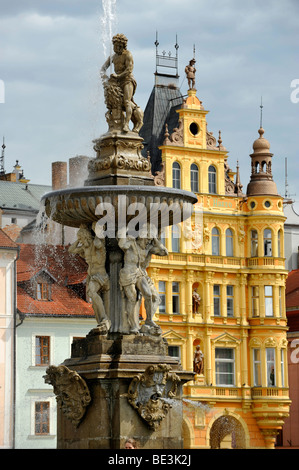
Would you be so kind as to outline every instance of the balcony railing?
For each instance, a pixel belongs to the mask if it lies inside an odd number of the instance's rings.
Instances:
[[[232,399],[243,399],[243,387],[231,386],[233,387],[223,386],[204,386],[200,384],[190,387],[190,394],[193,398],[198,397],[208,397],[222,400],[225,399],[231,400]],[[250,398],[254,400],[264,399],[275,400],[275,399],[288,400],[289,398],[289,389],[284,387],[252,387],[250,388],[246,387],[246,398]]]
[[[153,263],[157,262],[158,263],[168,264],[170,262],[180,265],[194,265],[199,266],[210,265],[210,266],[214,265],[226,267],[232,267],[269,268],[270,266],[274,268],[285,268],[285,258],[269,257],[256,257],[252,258],[230,257],[214,255],[202,254],[178,253],[170,253],[167,257],[157,256],[153,256],[152,259]]]

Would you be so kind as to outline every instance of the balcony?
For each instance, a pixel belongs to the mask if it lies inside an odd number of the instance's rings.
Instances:
[[[192,267],[199,266],[211,266],[237,268],[242,268],[247,267],[251,268],[266,269],[270,267],[274,269],[285,269],[285,259],[276,257],[255,257],[251,258],[231,257],[203,254],[177,253],[171,253],[165,257],[153,255],[152,260],[153,264],[159,263],[164,264],[175,264],[179,266],[188,266]]]
[[[275,398],[289,399],[289,389],[287,388],[275,387],[254,387],[250,390],[252,390],[252,397],[254,400],[263,399],[267,398],[268,399],[272,399],[270,398],[277,399]]]
[[[284,258],[272,257],[255,257],[251,258],[247,258],[247,266],[251,268],[264,268],[266,269],[270,267],[275,268],[285,268],[285,260]]]

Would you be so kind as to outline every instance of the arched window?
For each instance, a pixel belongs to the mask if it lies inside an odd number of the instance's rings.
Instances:
[[[212,255],[219,255],[220,253],[220,236],[219,231],[215,226],[212,230]]]
[[[282,257],[282,231],[281,228],[278,232],[277,239],[277,255],[278,257]]]
[[[171,235],[172,233],[172,252],[180,253],[180,229],[178,225],[174,225],[173,227],[172,225],[172,230]]]
[[[217,192],[216,175],[216,168],[212,165],[210,165],[208,171],[208,177],[209,189],[209,193],[214,194],[218,193]]]
[[[251,257],[257,257],[258,255],[258,232],[255,230],[251,230],[250,234],[251,238]]]
[[[231,229],[227,229],[226,232],[226,256],[233,256],[234,247],[233,244],[233,233]]]
[[[173,188],[180,189],[181,187],[181,170],[180,166],[178,162],[174,162],[172,166],[172,172],[173,184]]]
[[[199,192],[199,173],[197,165],[193,163],[191,166],[190,174],[191,182],[191,191],[196,193]]]
[[[265,229],[264,232],[264,256],[272,256],[272,231],[269,229]]]

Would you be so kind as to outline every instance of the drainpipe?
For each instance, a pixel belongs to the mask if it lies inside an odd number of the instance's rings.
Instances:
[[[13,311],[13,366],[13,426],[12,439],[13,449],[15,449],[15,429],[16,425],[15,420],[16,396],[16,327],[23,323],[24,318],[23,317],[22,322],[17,325],[16,323],[17,309],[17,262],[19,258],[20,254],[20,248],[18,245],[17,256],[14,262],[14,288]]]

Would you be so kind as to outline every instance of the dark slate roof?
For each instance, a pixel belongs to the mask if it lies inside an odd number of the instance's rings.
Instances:
[[[5,181],[0,181],[0,206],[3,210],[8,209],[30,211],[38,212],[39,210],[41,197],[47,192],[51,191],[51,186],[33,184],[25,183],[20,183]]]
[[[147,157],[147,152],[150,152],[153,174],[160,169],[161,157],[161,151],[157,148],[163,144],[165,131],[165,125],[167,122],[169,133],[171,134],[174,128],[178,126],[178,113],[175,111],[182,107],[183,101],[183,97],[178,87],[171,85],[155,85],[153,89],[144,112],[144,123],[139,135],[144,139],[143,157]]]

